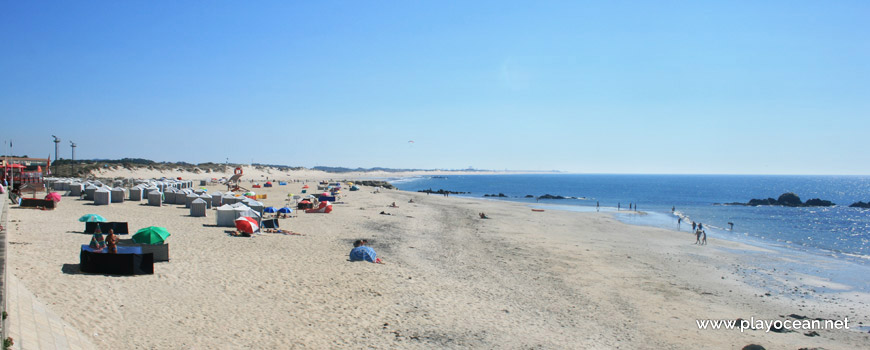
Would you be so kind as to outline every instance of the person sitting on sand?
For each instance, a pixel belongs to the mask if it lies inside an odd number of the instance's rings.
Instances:
[[[483,219],[489,219],[487,215],[485,213],[481,212],[482,213],[479,213],[480,218]]]
[[[411,199],[407,202],[410,203],[415,203],[413,199]]]
[[[395,202],[391,202],[393,203],[389,206],[393,208],[398,208],[398,207]]]
[[[349,256],[349,260],[353,262],[358,261],[365,261],[382,264],[382,260],[376,256],[376,252],[370,247],[366,245],[367,241],[363,240],[356,240],[354,243],[354,248],[350,251]]]
[[[110,229],[105,239],[107,250],[108,253],[115,254],[117,253],[117,244],[119,240],[119,238],[114,234],[114,230]]]

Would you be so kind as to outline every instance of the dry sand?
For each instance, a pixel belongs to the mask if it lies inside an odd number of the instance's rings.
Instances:
[[[693,245],[693,237],[685,233],[621,224],[606,213],[533,212],[523,204],[386,190],[376,195],[370,186],[358,192],[345,192],[332,214],[303,214],[281,221],[281,227],[306,234],[302,236],[266,234],[251,238],[230,237],[216,223],[213,210],[206,218],[188,217],[188,210],[176,205],[150,207],[139,201],[95,207],[89,202],[66,196],[55,211],[10,208],[10,222],[8,268],[38,299],[104,349],[149,348],[165,349],[292,348],[331,349],[447,348],[646,349],[738,349],[753,342],[771,349],[825,348],[830,349],[868,348],[870,335],[856,331],[819,330],[820,337],[806,337],[803,332],[775,333],[762,330],[698,330],[695,319],[777,318],[792,313],[825,318],[855,317],[867,324],[867,295],[795,298],[777,295],[758,297],[768,291],[745,283],[747,266],[737,251],[753,248],[712,238],[707,247]],[[94,212],[114,221],[129,221],[131,231],[154,224],[170,230],[170,262],[155,263],[155,275],[120,277],[85,274],[78,272],[79,246],[90,241],[77,217]],[[386,265],[346,261],[353,239],[367,238]],[[257,190],[268,195],[265,205],[281,207],[288,192],[299,193],[301,183]],[[478,212],[485,212],[491,219],[478,219]],[[328,175],[321,178],[342,178],[346,175]],[[387,207],[395,201],[400,208]]]

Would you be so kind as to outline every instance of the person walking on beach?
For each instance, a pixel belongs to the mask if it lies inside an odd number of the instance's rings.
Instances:
[[[697,225],[693,220],[692,224],[692,228],[693,232],[695,229],[696,231]]]
[[[672,206],[672,213],[676,212],[675,211],[675,206]]]
[[[706,232],[702,230],[702,245],[706,245],[707,243],[707,239]]]
[[[682,220],[679,216],[678,219],[678,230],[681,225],[681,220]]]
[[[733,222],[728,222],[728,224],[730,228],[731,231],[733,231],[733,226],[734,226]]]
[[[596,204],[596,211],[600,211],[600,202],[597,201]]]
[[[695,232],[696,236],[696,240],[695,244],[701,245],[701,236],[702,230],[698,229],[696,229]]]
[[[618,210],[619,212],[621,208],[621,204],[619,203],[618,203]]]

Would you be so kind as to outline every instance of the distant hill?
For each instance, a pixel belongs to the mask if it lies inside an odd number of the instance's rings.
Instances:
[[[169,171],[182,171],[196,173],[231,173],[234,168],[241,165],[232,163],[226,164],[209,162],[196,164],[185,162],[157,162],[152,160],[139,158],[124,158],[120,159],[92,159],[76,160],[73,167],[73,162],[68,159],[58,160],[52,163],[53,176],[70,177],[81,177],[91,175],[98,169],[117,168],[132,170],[145,168],[150,170]],[[310,169],[332,173],[367,172],[382,172],[393,173],[419,171],[452,171],[475,172],[487,172],[491,170],[467,169],[399,169],[379,167],[365,168],[355,168],[324,166],[316,166]],[[268,168],[272,168],[284,171],[291,170],[305,170],[305,167],[271,164],[253,163],[252,166],[261,170]]]
[[[238,165],[232,164],[222,164],[209,162],[205,163],[194,164],[185,162],[156,162],[151,160],[138,158],[125,158],[116,160],[108,159],[95,159],[77,160],[73,163],[71,160],[67,159],[58,160],[52,163],[53,176],[70,177],[81,177],[89,175],[98,169],[107,168],[114,168],[118,167],[131,170],[145,168],[159,170],[177,170],[197,173],[204,172],[226,172],[228,168],[233,168]]]
[[[340,167],[320,166],[316,166],[311,169],[327,172],[334,173],[361,172],[402,172],[425,171],[455,171],[457,170],[435,169],[399,169],[378,167],[368,168],[352,168]],[[474,172],[478,171],[482,172],[487,170],[464,169],[460,171],[467,171]]]

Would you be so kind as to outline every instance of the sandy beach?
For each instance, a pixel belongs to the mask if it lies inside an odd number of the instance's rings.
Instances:
[[[35,297],[102,349],[171,349],[290,348],[329,349],[429,349],[436,348],[525,349],[739,349],[750,343],[770,349],[855,349],[870,346],[870,334],[854,330],[816,330],[819,336],[805,336],[806,331],[781,333],[758,330],[699,330],[696,319],[788,319],[789,314],[836,320],[848,317],[850,324],[869,323],[870,296],[859,293],[813,293],[812,287],[826,282],[808,279],[788,295],[750,283],[755,275],[776,274],[747,264],[741,251],[759,251],[755,247],[711,238],[708,246],[697,246],[691,234],[619,223],[611,213],[532,212],[526,204],[383,190],[363,186],[361,191],[345,191],[331,214],[294,213],[294,217],[280,220],[281,227],[304,235],[265,234],[250,238],[228,236],[226,227],[215,227],[214,210],[206,217],[190,217],[183,205],[152,207],[136,201],[102,206],[66,196],[55,211],[9,208],[8,269]],[[156,263],[154,275],[119,277],[79,273],[79,246],[90,241],[77,218],[86,213],[97,213],[112,221],[128,221],[131,231],[148,226],[165,226],[170,232],[170,262]],[[353,179],[363,174],[245,172],[248,178],[308,179]],[[367,238],[386,265],[347,261],[354,239]],[[299,193],[302,183],[291,182],[288,186],[255,189],[267,206],[283,207],[288,193]],[[104,177],[146,177],[177,175],[112,172]],[[225,191],[225,186],[209,186],[210,191]],[[194,180],[201,175],[177,174]],[[481,211],[491,219],[479,219]]]

